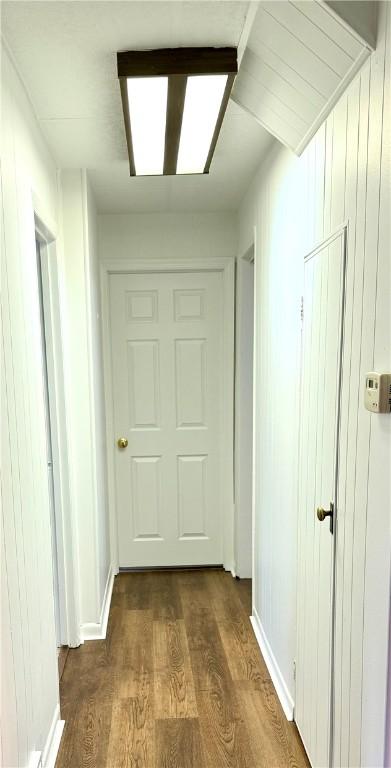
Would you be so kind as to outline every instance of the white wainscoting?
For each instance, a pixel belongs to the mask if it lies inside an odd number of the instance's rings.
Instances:
[[[56,254],[59,264],[59,292],[64,334],[64,371],[67,413],[62,415],[77,444],[81,433],[88,436],[85,452],[89,457],[93,444],[93,470],[88,476],[77,462],[78,454],[71,451],[70,495],[63,507],[72,518],[72,544],[83,568],[76,568],[75,579],[84,599],[79,621],[79,589],[74,590],[76,630],[68,633],[69,644],[77,645],[80,622],[92,621],[97,623],[85,628],[85,637],[101,637],[105,635],[114,573],[108,575],[109,559],[107,500],[105,489],[105,461],[103,401],[99,388],[101,373],[99,358],[99,282],[95,228],[96,215],[85,172],[77,172],[77,194],[72,195],[67,212],[81,244],[78,250],[64,254],[64,229],[59,225],[62,200],[56,167],[47,149],[26,93],[8,53],[4,50],[2,60],[2,319],[3,332],[2,359],[2,555],[2,719],[1,764],[7,766],[34,765],[42,752],[46,761],[52,761],[61,726],[57,724],[51,737],[53,721],[59,721],[59,699],[52,573],[52,550],[47,475],[45,420],[41,357],[40,315],[35,242],[34,211],[56,237]],[[69,396],[69,382],[78,382],[82,372],[86,375],[87,387],[78,412]],[[79,351],[80,322],[91,320],[88,351],[79,359],[68,355],[70,349]],[[79,417],[80,412],[91,420],[86,431]],[[90,570],[87,556],[92,549],[94,554]],[[75,323],[74,335],[68,318]],[[74,304],[80,299],[78,315]],[[86,508],[92,515],[86,519]]]
[[[45,221],[56,221],[57,197],[56,169],[41,137],[28,100],[7,53],[3,52],[2,67],[2,316],[3,333],[2,354],[2,530],[1,543],[2,609],[1,614],[2,652],[1,656],[2,714],[1,764],[5,766],[26,766],[44,747],[59,701],[52,573],[51,539],[47,473],[45,421],[42,377],[40,325],[32,185],[45,210]]]
[[[239,252],[244,252],[253,240],[253,225],[257,226],[258,241],[256,250],[257,352],[256,444],[254,606],[291,698],[295,699],[296,611],[297,461],[299,413],[298,388],[300,364],[300,306],[304,255],[344,223],[348,223],[345,332],[342,392],[339,500],[336,564],[337,602],[335,637],[335,701],[334,766],[383,766],[385,733],[390,569],[389,525],[390,493],[386,467],[390,465],[391,419],[388,415],[372,415],[363,408],[364,372],[390,368],[390,84],[390,3],[380,3],[377,48],[300,158],[277,146],[261,167],[240,209]]]

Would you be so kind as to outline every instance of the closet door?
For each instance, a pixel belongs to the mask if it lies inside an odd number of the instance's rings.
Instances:
[[[304,267],[303,337],[302,350],[302,401],[301,405],[298,570],[298,634],[296,668],[296,696],[295,719],[312,765],[321,768],[331,765],[330,745],[332,736],[332,656],[334,577],[334,545],[338,507],[336,492],[338,461],[341,363],[343,330],[345,251],[345,228],[306,257]]]

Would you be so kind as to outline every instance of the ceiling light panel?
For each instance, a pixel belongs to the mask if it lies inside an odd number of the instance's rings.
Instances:
[[[166,122],[168,77],[154,77],[152,78],[128,78],[127,83],[129,118],[133,147],[133,156],[136,175],[159,175],[163,174]]]
[[[117,53],[118,73],[120,82],[131,175],[163,175],[208,173],[237,69],[237,52],[235,48],[180,48],[149,51],[130,51]]]
[[[187,82],[177,165],[177,174],[186,174],[203,173],[207,160],[222,102],[227,82],[227,75],[200,75],[188,77]]]

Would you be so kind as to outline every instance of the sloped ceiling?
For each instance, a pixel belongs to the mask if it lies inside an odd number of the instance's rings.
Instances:
[[[275,1],[263,0],[259,5],[249,36],[233,92],[233,100],[256,118],[258,122],[285,145],[300,154],[330,111],[371,51],[374,39],[373,28],[373,15],[366,17],[365,8],[377,4],[357,2],[328,4],[317,0]],[[355,20],[359,21],[360,34],[346,21],[348,17],[353,25]],[[344,18],[337,14],[335,8],[340,5],[344,13]]]

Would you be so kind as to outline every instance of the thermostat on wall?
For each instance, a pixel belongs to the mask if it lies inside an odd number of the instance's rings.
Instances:
[[[380,413],[391,413],[391,374],[387,373],[382,374],[374,372],[370,372],[366,374],[365,395],[365,408],[371,412]]]

